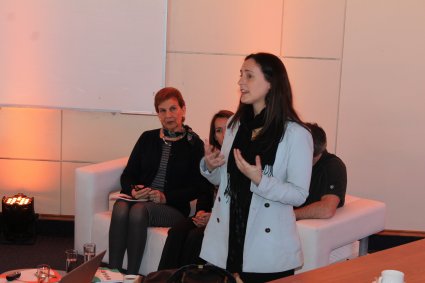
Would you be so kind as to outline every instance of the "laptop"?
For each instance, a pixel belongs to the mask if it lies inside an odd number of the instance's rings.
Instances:
[[[97,255],[93,258],[77,267],[68,273],[64,276],[62,278],[59,283],[91,283],[96,272],[101,263],[102,260],[106,252],[106,250]]]

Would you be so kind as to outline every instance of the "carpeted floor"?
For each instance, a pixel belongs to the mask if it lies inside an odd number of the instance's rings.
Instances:
[[[369,238],[369,244],[368,253],[371,253],[383,250],[394,247],[411,242],[418,240],[423,239],[423,237],[407,236],[384,235],[383,235],[371,235]]]
[[[0,273],[19,268],[34,268],[38,265],[43,263],[48,264],[54,269],[63,270],[65,269],[65,250],[73,248],[74,244],[74,237],[38,235],[33,245],[25,245],[3,244],[0,245]]]
[[[35,242],[32,244],[21,244],[5,243],[1,230],[0,232],[0,273],[10,270],[21,268],[34,268],[38,265],[43,263],[48,264],[54,269],[63,270],[65,269],[65,250],[73,248],[74,244],[74,223],[71,221],[62,221],[38,220],[36,224]],[[2,227],[2,222],[0,217],[0,227]],[[82,257],[80,257],[78,262],[82,262]]]

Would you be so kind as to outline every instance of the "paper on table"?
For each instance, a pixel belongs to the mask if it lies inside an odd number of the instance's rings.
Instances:
[[[98,270],[97,270],[92,282],[123,282],[124,275],[121,273],[116,269],[112,269],[101,267],[99,267]]]
[[[139,199],[135,199],[128,195],[126,194],[120,193],[118,194],[114,194],[110,196],[110,200],[115,200],[119,199],[132,202],[145,202],[149,200],[144,198]]]

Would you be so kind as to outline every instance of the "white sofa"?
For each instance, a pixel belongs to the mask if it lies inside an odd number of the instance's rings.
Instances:
[[[304,265],[296,271],[298,273],[327,265],[333,262],[350,258],[367,253],[367,236],[384,230],[385,218],[385,204],[377,201],[347,195],[345,206],[338,209],[334,217],[330,219],[312,219],[297,221],[300,236],[304,255]],[[75,247],[81,254],[83,244],[87,242],[95,242],[99,251],[108,248],[108,234],[111,216],[110,205],[108,196],[112,192],[119,190],[120,186],[119,179],[128,159],[122,158],[82,167],[76,169],[75,208]],[[149,228],[145,251],[139,273],[145,275],[157,269],[167,234],[168,228]],[[353,243],[360,241],[359,250],[353,253]],[[104,262],[109,262],[108,253],[105,254]],[[127,263],[125,256],[124,267]]]

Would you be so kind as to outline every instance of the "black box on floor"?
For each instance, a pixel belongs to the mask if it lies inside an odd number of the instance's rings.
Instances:
[[[36,222],[39,216],[34,211],[34,198],[30,198],[20,193],[12,197],[3,197],[2,202],[2,232],[1,243],[20,244],[32,244],[35,242],[36,234]]]

